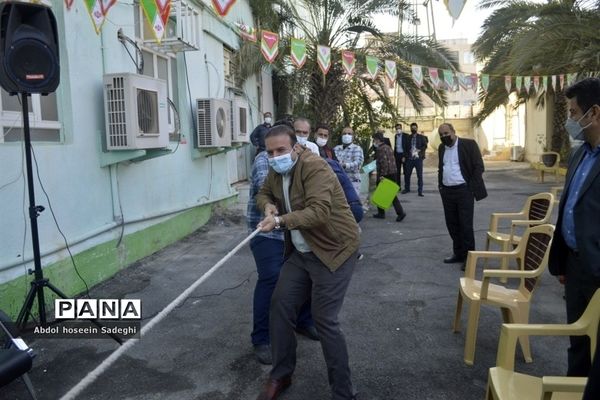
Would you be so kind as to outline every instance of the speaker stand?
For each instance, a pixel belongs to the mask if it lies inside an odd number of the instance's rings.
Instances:
[[[39,317],[42,325],[47,326],[44,292],[44,288],[48,288],[58,296],[66,300],[67,296],[44,277],[41,264],[37,218],[44,209],[44,207],[35,205],[34,184],[31,151],[31,141],[28,108],[28,97],[30,94],[22,91],[21,96],[23,119],[23,133],[25,145],[25,150],[27,177],[29,200],[29,213],[31,229],[34,264],[34,271],[28,270],[29,274],[34,274],[35,279],[31,282],[31,286],[18,316],[16,324],[20,331],[24,329],[30,316],[34,301],[37,297]],[[122,340],[117,336],[113,334],[107,334],[120,344],[122,344]],[[91,320],[92,323],[99,327],[103,326],[96,320]]]

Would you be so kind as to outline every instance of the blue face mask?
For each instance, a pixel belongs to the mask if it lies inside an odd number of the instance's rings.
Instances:
[[[569,117],[565,124],[565,128],[573,140],[581,140],[579,141],[585,140],[584,134],[583,130],[591,125],[591,122],[583,128],[579,123],[587,114],[591,109],[591,107],[577,121]]]
[[[296,162],[291,158],[291,152],[286,154],[274,157],[268,159],[270,167],[274,169],[277,173],[281,174],[285,174],[289,172]]]

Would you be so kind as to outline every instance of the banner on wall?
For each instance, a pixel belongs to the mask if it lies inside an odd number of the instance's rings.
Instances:
[[[318,45],[317,48],[317,62],[323,74],[326,75],[330,69],[331,63],[331,48],[326,46]]]
[[[300,39],[292,38],[290,44],[290,53],[292,62],[298,69],[303,67],[307,59],[307,52],[306,45],[305,41]]]
[[[343,50],[345,51],[342,51],[342,64],[345,71],[348,77],[349,77],[353,75],[355,71],[356,61],[355,55],[353,52],[347,51]]]
[[[278,50],[279,38],[278,34],[268,31],[263,30],[261,33],[261,52],[267,61],[271,63],[274,61],[278,54]]]

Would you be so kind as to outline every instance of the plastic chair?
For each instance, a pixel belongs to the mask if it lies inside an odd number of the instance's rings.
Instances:
[[[554,205],[554,195],[551,193],[540,193],[530,196],[527,200],[522,210],[517,213],[494,213],[491,215],[490,226],[486,236],[486,251],[490,249],[490,243],[493,242],[500,244],[501,251],[508,252],[512,246],[516,246],[522,238],[515,233],[517,228],[524,227],[529,227],[549,223],[551,218]],[[498,227],[500,219],[511,219],[511,227],[509,233],[500,232]],[[508,258],[502,259],[501,269],[505,270],[508,269]],[[506,283],[506,280],[501,281]]]
[[[497,355],[496,367],[490,368],[488,378],[486,400],[507,400],[511,399],[528,400],[571,399],[581,399],[583,394],[587,379],[582,377],[561,377],[551,376],[537,377],[513,371],[517,339],[525,335],[550,336],[581,336],[586,335],[590,338],[592,358],[595,352],[600,316],[600,288],[592,298],[586,310],[577,322],[570,324],[503,324],[500,336]]]
[[[459,332],[463,299],[468,300],[470,304],[464,353],[464,360],[466,364],[473,365],[480,309],[482,303],[501,308],[504,323],[528,323],[530,303],[541,276],[547,266],[550,246],[553,238],[554,226],[547,224],[528,228],[516,249],[510,252],[471,251],[468,254],[464,277],[460,278],[460,283],[453,329],[454,332]],[[520,270],[511,270],[483,269],[482,281],[475,279],[475,272],[478,259],[489,259],[492,258],[511,258],[516,259]],[[496,284],[490,282],[491,278],[499,278],[520,279],[520,285],[515,289]],[[521,337],[520,342],[526,362],[532,361],[528,338]]]
[[[5,386],[19,377],[23,380],[32,399],[36,400],[35,392],[30,379],[27,373],[32,367],[33,352],[19,336],[16,327],[7,315],[0,310],[0,387]]]
[[[554,186],[550,188],[550,192],[553,194],[554,198],[554,204],[557,205],[559,204],[562,193],[564,189],[564,186]]]
[[[540,155],[540,160],[536,167],[538,170],[538,179],[540,183],[544,183],[544,175],[546,172],[555,174],[555,180],[557,183],[559,178],[560,162],[560,154],[556,152],[545,152]]]

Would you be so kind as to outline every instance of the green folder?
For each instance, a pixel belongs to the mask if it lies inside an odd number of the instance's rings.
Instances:
[[[393,200],[396,196],[400,188],[395,182],[391,180],[386,178],[382,178],[376,188],[371,197],[371,202],[378,207],[384,209],[388,209],[392,204]]]

